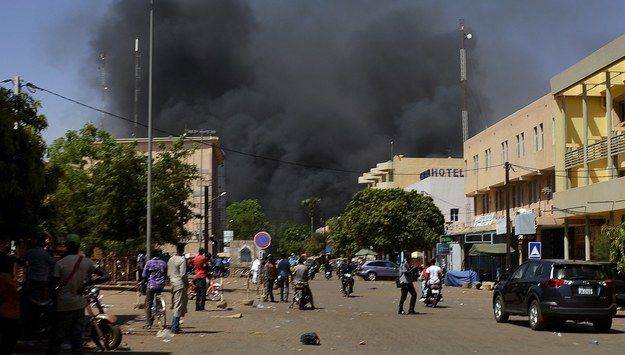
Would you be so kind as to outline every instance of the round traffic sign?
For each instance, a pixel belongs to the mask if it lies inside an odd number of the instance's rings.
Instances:
[[[254,238],[254,242],[257,247],[261,249],[265,249],[271,245],[271,236],[266,232],[262,231],[257,233]]]

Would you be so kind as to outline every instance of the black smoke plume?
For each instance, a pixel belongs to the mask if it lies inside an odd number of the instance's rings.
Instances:
[[[313,197],[321,198],[320,214],[326,219],[340,214],[353,194],[365,186],[357,184],[357,178],[376,164],[390,159],[391,153],[414,157],[462,157],[461,100],[459,54],[460,37],[457,17],[446,16],[442,6],[411,1],[334,1],[154,0],[153,105],[153,127],[179,136],[186,129],[215,129],[226,154],[228,202],[250,198],[259,199],[270,219],[306,221],[307,212],[301,204],[302,199]],[[102,21],[92,43],[94,54],[105,52],[109,107],[111,111],[127,117],[134,117],[134,38],[139,38],[141,57],[141,91],[138,115],[140,123],[147,123],[149,1],[115,1]],[[104,127],[122,138],[132,135],[133,124],[112,119]],[[480,101],[480,115],[489,115],[488,101],[472,89],[473,101]],[[471,62],[471,76],[481,75],[477,62]],[[146,129],[140,129],[136,136],[146,136]]]

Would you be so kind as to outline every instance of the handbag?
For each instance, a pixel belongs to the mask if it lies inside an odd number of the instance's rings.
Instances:
[[[402,285],[400,281],[401,274],[399,277],[398,275],[395,279],[396,286],[397,288],[401,288],[401,284]],[[402,274],[403,276],[403,273]]]

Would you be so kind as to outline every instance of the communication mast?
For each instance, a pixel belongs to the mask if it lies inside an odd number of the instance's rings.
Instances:
[[[106,56],[105,52],[100,52],[100,62],[99,68],[101,84],[101,99],[100,108],[99,129],[103,131],[103,124],[105,108],[106,96],[107,87],[106,82],[106,74],[105,70],[106,60]]]
[[[462,103],[462,126],[463,144],[468,138],[468,120],[467,97],[467,81],[466,62],[465,39],[471,39],[472,35],[469,33],[465,33],[464,28],[464,19],[460,19],[460,34],[461,38],[460,49],[460,77],[461,85],[463,90]]]
[[[139,50],[139,40],[135,38],[135,79],[134,102],[134,124],[132,136],[133,138],[136,137],[137,130],[138,124],[138,102],[140,91],[140,78],[141,80],[140,71],[140,62],[141,54]]]

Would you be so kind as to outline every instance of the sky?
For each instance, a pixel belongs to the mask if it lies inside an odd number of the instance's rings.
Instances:
[[[465,32],[473,35],[464,41],[467,57],[469,137],[550,92],[550,78],[625,33],[625,2],[573,0],[529,0],[523,1],[463,0],[328,0],[306,1],[248,0],[155,0],[153,123],[158,135],[181,135],[185,129],[216,129],[226,156],[228,203],[248,198],[259,199],[269,216],[276,219],[307,218],[299,202],[311,196],[322,198],[320,208],[325,219],[339,214],[353,194],[364,186],[356,184],[359,175],[396,154],[414,157],[462,157],[459,19],[464,19]],[[43,88],[30,94],[42,104],[39,112],[47,116],[49,126],[43,135],[48,143],[91,122],[121,138],[146,135],[146,130],[133,128],[135,112],[141,125],[147,123],[147,73],[149,14],[149,0],[54,0],[26,0],[1,3],[4,32],[0,62],[0,81],[20,76],[24,82]],[[139,39],[140,65],[139,95],[135,111],[135,39]],[[106,115],[77,103],[115,114]]]

